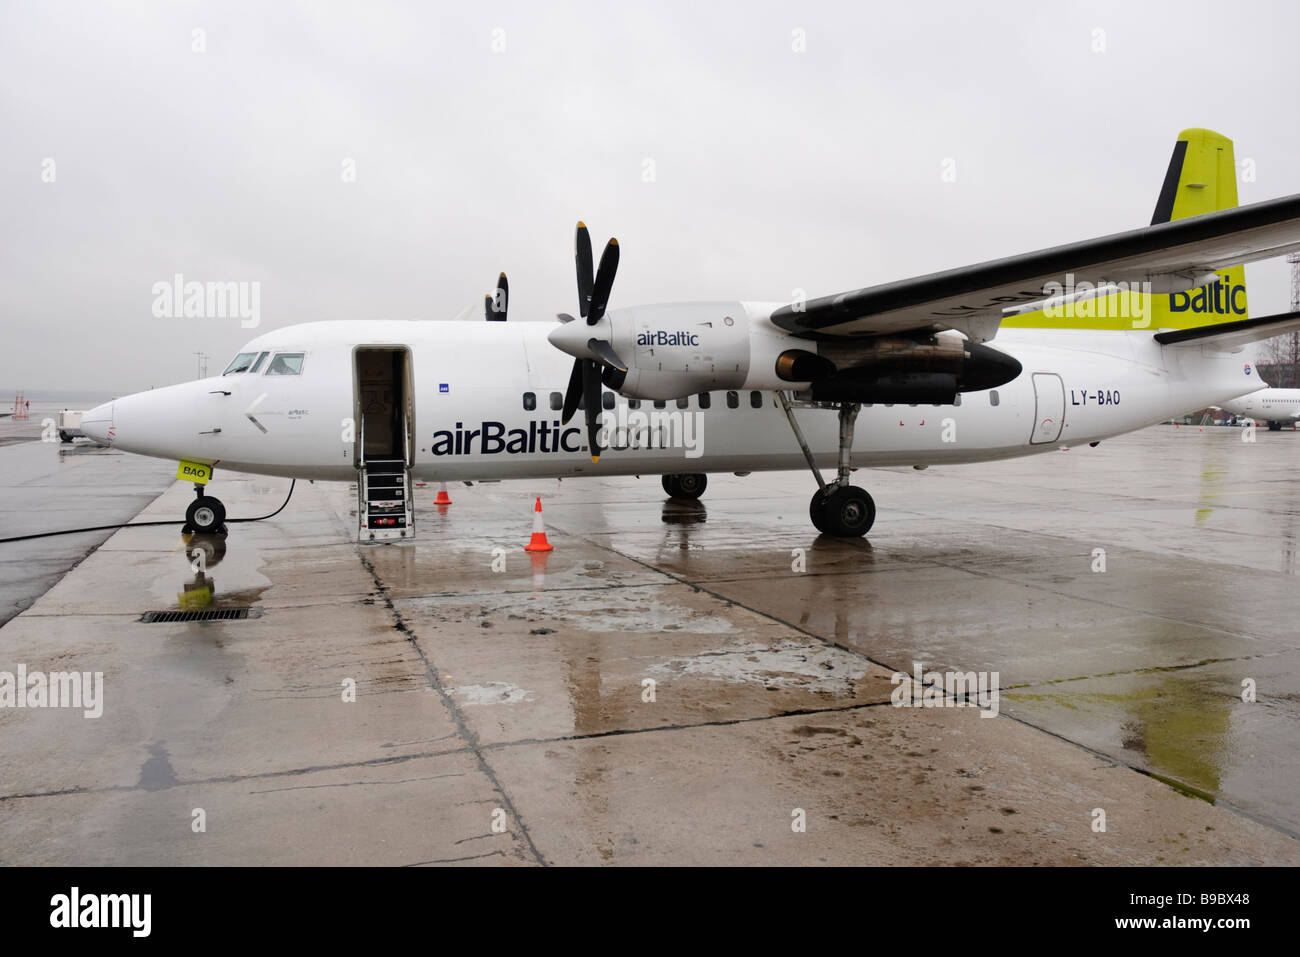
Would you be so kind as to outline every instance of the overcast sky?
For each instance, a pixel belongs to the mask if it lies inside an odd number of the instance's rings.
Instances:
[[[198,350],[218,373],[243,342],[268,329],[323,318],[448,318],[480,300],[503,268],[511,276],[511,320],[542,319],[575,307],[571,230],[585,218],[597,244],[616,234],[623,255],[611,305],[704,298],[789,299],[796,287],[818,296],[1148,224],[1177,132],[1205,126],[1235,139],[1237,160],[1254,159],[1257,181],[1238,184],[1242,203],[1300,192],[1300,129],[1295,66],[1300,10],[1294,3],[671,3],[102,3],[5,0],[0,6],[0,272],[0,388],[132,391],[194,377]],[[245,330],[237,318],[155,318],[153,286],[179,273],[188,281],[260,282],[260,327]],[[1259,315],[1288,308],[1288,266],[1273,262],[1248,268],[1251,313]],[[955,161],[956,182],[941,179],[945,159]]]

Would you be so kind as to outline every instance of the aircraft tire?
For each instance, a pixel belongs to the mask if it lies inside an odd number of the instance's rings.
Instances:
[[[661,480],[665,491],[671,498],[690,500],[696,500],[701,497],[707,486],[707,475],[703,473],[681,473],[683,474],[664,475]]]
[[[208,496],[203,496],[195,499],[189,506],[186,513],[186,524],[196,532],[206,534],[213,534],[223,532],[226,514],[224,506],[218,499]]]
[[[864,536],[874,524],[876,511],[873,499],[865,490],[854,486],[842,486],[824,497],[819,492],[814,498],[809,510],[815,525],[826,534],[836,537],[848,538]]]

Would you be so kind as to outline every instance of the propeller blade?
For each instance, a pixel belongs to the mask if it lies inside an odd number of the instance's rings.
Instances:
[[[591,243],[587,227],[580,220],[577,225],[575,237],[575,255],[580,315],[585,319],[588,315],[593,293],[593,259]]]
[[[574,321],[575,317],[567,313],[562,312],[557,314],[557,318],[563,323],[568,323]]]
[[[590,338],[587,343],[588,349],[598,357],[604,364],[622,372],[627,372],[627,365],[621,360],[608,341],[594,338]]]
[[[598,461],[601,451],[598,439],[601,398],[601,364],[593,360],[582,360],[582,386],[588,437],[589,449],[593,462]]]
[[[621,390],[626,380],[627,373],[607,366],[603,370],[601,376],[601,382],[612,390],[616,392]]]
[[[566,426],[576,410],[582,395],[583,382],[582,373],[582,359],[575,359],[570,378],[565,394],[562,411],[561,424]]]
[[[498,280],[496,293],[485,297],[485,317],[487,321],[505,321],[507,318],[509,293],[506,275],[503,271]]]
[[[593,288],[590,308],[586,315],[588,325],[595,325],[604,315],[619,261],[619,247],[616,239],[610,239],[602,255]]]

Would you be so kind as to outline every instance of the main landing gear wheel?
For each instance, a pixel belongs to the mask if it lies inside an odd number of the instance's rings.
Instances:
[[[707,486],[707,475],[702,473],[682,473],[662,476],[662,485],[666,493],[673,498],[691,500],[696,500],[701,497]]]
[[[186,526],[188,530],[202,534],[219,534],[225,532],[224,524],[226,515],[224,505],[216,498],[200,494],[189,506],[186,513]]]
[[[811,499],[809,509],[810,519],[819,532],[830,536],[850,538],[864,536],[874,524],[876,512],[874,501],[866,491],[849,484],[854,427],[861,404],[848,402],[838,403],[838,407],[839,430],[837,478],[828,484],[822,480],[812,452],[794,415],[789,396],[784,392],[777,392],[777,398],[785,413],[807,463],[818,483],[818,490]]]
[[[824,534],[839,537],[859,537],[865,535],[874,523],[876,511],[873,499],[866,491],[855,486],[840,486],[826,491],[818,490],[810,500],[810,517],[815,527]]]

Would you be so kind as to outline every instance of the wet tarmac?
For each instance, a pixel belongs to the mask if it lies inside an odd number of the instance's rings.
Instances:
[[[39,441],[39,423],[21,431],[27,434],[0,439],[0,539],[69,528],[93,527],[127,522],[171,484],[173,474],[163,463],[100,447],[84,440],[71,443],[47,443]],[[112,534],[111,530],[61,536],[0,545],[0,625],[9,620],[55,584],[66,572]]]
[[[434,487],[418,489],[418,540],[403,545],[356,545],[353,491],[342,485],[300,483],[287,510],[269,521],[232,526],[225,542],[182,541],[175,527],[120,530],[0,631],[0,670],[104,672],[103,717],[71,709],[0,709],[0,859],[11,864],[661,864],[1173,864],[1300,863],[1300,647],[1295,550],[1300,517],[1300,434],[1262,432],[1245,444],[1236,429],[1158,427],[1100,446],[987,465],[857,472],[880,509],[868,540],[820,538],[807,522],[810,475],[713,476],[700,504],[666,501],[657,478],[454,485],[451,507],[433,507]],[[925,671],[997,672],[1001,694],[995,718],[974,707],[893,707],[919,661]],[[289,482],[219,473],[214,488],[234,517],[270,513],[281,503]],[[144,611],[251,607],[246,621],[141,623]],[[526,554],[534,495],[541,495],[553,553]],[[175,484],[139,518],[179,516],[193,492]]]

